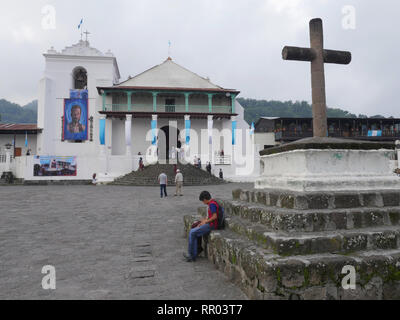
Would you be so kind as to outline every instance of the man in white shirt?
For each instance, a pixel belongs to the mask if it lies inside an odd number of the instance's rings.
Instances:
[[[168,178],[166,174],[165,173],[161,173],[158,178],[158,180],[160,184],[160,193],[162,199],[163,197],[163,193],[167,198],[167,194],[166,187],[168,182]]]
[[[176,191],[175,196],[178,196],[179,193],[179,196],[183,196],[182,193],[183,180],[183,176],[179,169],[178,168],[177,173],[175,179],[176,187]]]

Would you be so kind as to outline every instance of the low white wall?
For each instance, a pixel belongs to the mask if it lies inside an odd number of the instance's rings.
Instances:
[[[91,180],[94,173],[98,174],[104,174],[106,170],[109,176],[115,178],[128,174],[134,170],[138,170],[140,157],[134,156],[132,158],[128,158],[125,156],[108,156],[108,158],[94,157],[85,157],[81,156],[76,158],[77,168],[77,176],[42,176],[38,177],[33,175],[34,157],[32,156],[24,156],[22,157],[18,157],[12,165],[12,171],[17,178],[29,181],[52,180],[56,181],[61,180]],[[2,168],[5,167],[5,163],[0,163],[0,172],[2,172]]]
[[[16,178],[23,179],[29,181],[52,180],[56,181],[65,180],[91,180],[94,173],[98,173],[101,166],[101,164],[98,157],[77,157],[76,161],[77,165],[77,176],[46,176],[40,177],[34,176],[33,167],[35,162],[33,156],[25,156],[16,158],[15,162],[15,166],[13,172]]]

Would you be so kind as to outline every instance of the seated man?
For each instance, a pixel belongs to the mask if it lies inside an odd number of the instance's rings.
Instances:
[[[207,191],[203,191],[200,195],[199,200],[208,206],[208,218],[202,220],[198,226],[198,227],[191,229],[189,235],[188,254],[184,254],[187,262],[193,262],[196,260],[198,253],[198,242],[200,237],[200,240],[202,236],[205,235],[218,228],[218,205],[216,201],[212,199],[210,193]]]

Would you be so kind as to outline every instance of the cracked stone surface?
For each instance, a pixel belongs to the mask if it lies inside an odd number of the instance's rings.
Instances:
[[[28,186],[0,187],[0,299],[137,299],[141,300],[162,299],[213,299],[226,300],[247,299],[244,293],[232,283],[205,258],[199,258],[196,263],[185,263],[182,254],[187,248],[187,240],[184,236],[182,219],[184,215],[196,213],[201,204],[197,198],[202,190],[209,190],[215,198],[231,199],[233,189],[252,187],[248,184],[227,184],[218,186],[184,187],[184,196],[159,199],[159,187],[87,186]],[[43,290],[41,283],[44,276],[41,272],[44,265],[53,265],[56,270],[56,290]],[[174,195],[174,187],[170,187],[169,194]]]

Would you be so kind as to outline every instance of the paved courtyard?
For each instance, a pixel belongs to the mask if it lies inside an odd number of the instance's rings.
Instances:
[[[174,187],[169,187],[169,198],[160,199],[158,188],[150,187],[88,186],[76,186],[0,187],[0,299],[221,299],[246,299],[245,295],[206,259],[202,258],[195,263],[184,263],[182,254],[188,246],[183,233],[183,216],[194,212],[202,204],[197,200],[201,190],[209,190],[213,196],[230,199],[232,189],[240,187],[252,187],[248,184],[229,184],[221,186],[193,187],[184,188],[184,197],[173,197]],[[56,267],[56,290],[43,290],[41,283],[44,276],[41,271],[46,264]]]

